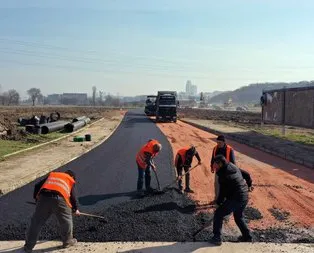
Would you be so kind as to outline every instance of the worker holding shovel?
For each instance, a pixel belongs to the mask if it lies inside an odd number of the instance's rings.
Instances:
[[[40,231],[42,227],[50,216],[53,214],[57,217],[61,230],[61,238],[63,243],[63,247],[66,248],[74,245],[78,242],[73,236],[73,229],[72,212],[76,215],[80,215],[78,207],[75,190],[75,174],[70,170],[63,172],[52,172],[44,179],[35,185],[33,198],[36,200],[36,209],[31,220],[31,224],[28,231],[24,248],[24,252],[31,252],[35,245]]]
[[[185,189],[184,191],[188,193],[193,193],[193,191],[190,187],[190,175],[189,170],[191,167],[194,155],[197,159],[199,164],[201,164],[201,159],[195,147],[195,146],[192,145],[187,147],[182,148],[177,152],[175,160],[175,166],[177,170],[178,178],[178,186],[180,191],[184,190],[183,189],[182,184],[182,173],[184,168],[185,174]]]
[[[162,146],[157,140],[153,139],[150,139],[146,144],[142,146],[140,150],[137,154],[136,157],[136,161],[138,169],[138,173],[137,190],[138,194],[141,195],[144,181],[144,174],[145,176],[145,184],[146,190],[148,193],[153,192],[154,189],[150,187],[151,181],[151,170],[152,168],[155,172],[156,171],[156,167],[154,163],[153,158],[159,153],[162,148]]]

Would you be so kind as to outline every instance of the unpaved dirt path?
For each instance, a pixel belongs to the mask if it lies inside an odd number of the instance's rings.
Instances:
[[[256,189],[250,195],[250,199],[249,206],[253,207],[261,212],[263,218],[259,220],[253,220],[249,223],[251,228],[262,229],[273,227],[284,228],[290,228],[294,227],[303,228],[307,228],[313,231],[314,225],[314,171],[305,167],[301,166],[247,146],[231,141],[227,141],[235,150],[237,165],[250,172]],[[210,161],[213,148],[216,144],[215,140],[217,136],[179,121],[175,124],[163,123],[157,124],[161,130],[167,137],[172,146],[175,155],[178,149],[184,146],[191,144],[196,145],[202,159],[203,164],[191,173],[191,185],[195,192],[190,196],[201,204],[205,204],[213,200],[214,177],[210,170]],[[208,212],[214,212],[211,208]],[[229,224],[234,225],[233,221]]]
[[[27,151],[15,156],[9,157],[2,161],[0,161],[0,171],[1,175],[0,182],[0,196],[20,187],[53,170],[63,165],[72,159],[85,153],[89,150],[94,147],[109,136],[122,120],[124,112],[117,111],[109,118],[104,118],[85,128],[61,140],[47,144],[38,148]],[[91,134],[93,140],[89,142],[73,142],[73,136],[77,135],[81,136],[85,136],[85,134]]]

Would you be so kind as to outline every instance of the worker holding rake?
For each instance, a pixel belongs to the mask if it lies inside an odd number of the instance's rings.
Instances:
[[[198,164],[201,164],[201,159],[195,147],[195,146],[192,145],[187,147],[182,148],[177,152],[175,160],[175,166],[177,170],[178,178],[178,186],[180,191],[184,190],[183,189],[182,182],[182,173],[184,168],[185,174],[185,189],[184,191],[188,193],[193,193],[193,191],[190,187],[190,177],[189,168],[191,168],[192,161],[194,156],[198,159]]]
[[[52,214],[56,215],[61,229],[61,238],[63,243],[63,247],[66,248],[74,245],[78,242],[73,236],[73,229],[72,212],[76,215],[80,215],[78,207],[75,190],[75,176],[74,171],[68,170],[65,172],[53,172],[49,173],[48,177],[36,184],[34,190],[34,198],[36,201],[36,209],[31,220],[31,224],[28,231],[24,248],[24,252],[32,252],[32,250],[36,244],[40,230],[45,223]]]

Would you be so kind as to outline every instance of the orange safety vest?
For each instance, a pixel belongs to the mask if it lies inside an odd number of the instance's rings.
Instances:
[[[69,207],[72,208],[72,205],[70,201],[70,197],[72,188],[75,183],[75,180],[69,175],[65,173],[61,172],[51,172],[46,180],[40,189],[38,194],[37,197],[42,189],[45,189],[55,191],[61,194],[64,199]]]
[[[190,147],[185,147],[179,150],[177,153],[175,164],[177,167],[178,160],[180,155],[181,157],[183,166],[185,164],[186,158],[186,152],[192,147],[188,146]]]
[[[228,162],[230,162],[230,155],[232,150],[233,150],[231,146],[226,144],[226,157],[225,157]],[[217,152],[218,145],[216,145],[213,151],[214,158],[216,156],[216,152]]]
[[[146,161],[146,157],[145,153],[147,153],[151,154],[152,158],[156,156],[159,153],[153,151],[153,146],[156,144],[160,144],[157,140],[153,139],[154,140],[151,140],[143,146],[137,154],[136,157],[136,161],[138,164],[142,169],[146,169],[147,165]]]

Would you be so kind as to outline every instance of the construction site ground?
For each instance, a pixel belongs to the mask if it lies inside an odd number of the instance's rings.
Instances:
[[[209,163],[216,136],[182,122],[156,124],[143,115],[142,110],[134,110],[127,113],[114,133],[108,140],[89,152],[62,166],[55,165],[60,172],[70,168],[76,172],[78,180],[77,186],[81,211],[105,216],[105,221],[82,216],[74,218],[74,236],[81,242],[76,246],[67,250],[60,249],[60,243],[52,240],[59,240],[57,221],[53,218],[44,226],[34,252],[190,252],[313,252],[313,211],[314,179],[312,170],[235,142],[229,141],[235,147],[238,164],[252,174],[256,190],[251,193],[249,206],[244,214],[257,242],[252,244],[226,243],[221,247],[214,247],[206,242],[212,235],[213,208],[207,205],[213,198],[213,176],[209,171]],[[175,171],[173,167],[173,158],[178,148],[192,143],[196,145],[204,164],[192,172],[192,186],[196,193],[187,195],[181,194],[174,188],[167,190],[164,194],[147,196],[138,199],[135,191],[136,187],[137,171],[135,163],[135,155],[140,146],[151,138],[159,139],[163,146],[162,152],[156,159],[159,180],[162,187],[175,180]],[[19,252],[25,237],[25,232],[35,207],[25,202],[32,201],[32,193],[34,185],[40,178],[2,196],[0,200],[0,252]],[[232,218],[224,224],[224,241],[234,242],[239,234]],[[205,228],[196,237],[192,234],[201,228]],[[153,174],[152,187],[158,187]],[[39,158],[33,165],[38,163]]]
[[[34,180],[63,165],[73,159],[82,155],[108,137],[122,120],[124,112],[122,111],[115,111],[108,117],[99,119],[98,121],[76,132],[61,140],[47,143],[39,146],[35,146],[31,149],[12,156],[7,157],[0,161],[0,171],[1,175],[0,182],[0,196],[24,185]],[[92,137],[91,141],[82,143],[73,141],[73,137],[77,135],[84,136],[89,133]],[[14,143],[16,141],[10,141]]]
[[[61,243],[53,241],[42,241],[37,244],[35,252],[33,253],[56,252],[64,253],[69,252],[85,253],[87,252],[104,253],[104,252],[113,253],[188,253],[250,253],[254,252],[259,253],[312,253],[314,249],[314,245],[306,244],[285,244],[263,243],[247,244],[249,243],[226,243],[219,247],[212,247],[206,242],[183,243],[177,242],[121,242],[85,243],[81,242],[72,248],[66,249],[61,249]],[[19,241],[1,242],[0,240],[0,252],[7,253],[22,252],[22,246],[24,245],[24,241]]]

